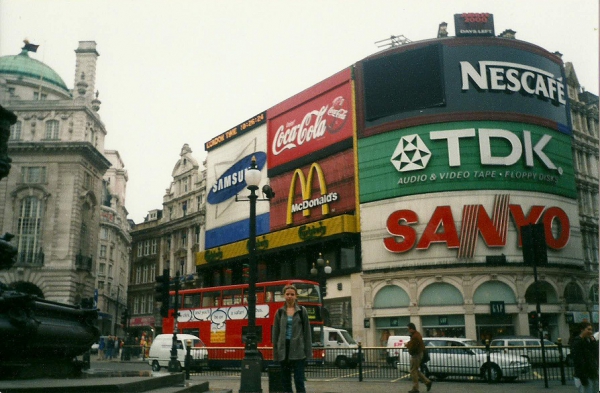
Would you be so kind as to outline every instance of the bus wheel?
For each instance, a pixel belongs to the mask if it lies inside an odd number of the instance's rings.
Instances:
[[[152,371],[158,372],[159,370],[160,372],[161,367],[158,361],[156,360],[154,360],[152,364]]]

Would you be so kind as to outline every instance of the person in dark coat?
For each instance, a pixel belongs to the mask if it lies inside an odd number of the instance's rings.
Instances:
[[[291,377],[292,371],[294,375],[294,384],[298,393],[306,392],[304,381],[305,381],[304,369],[306,360],[312,358],[312,345],[311,332],[306,308],[297,304],[297,290],[295,286],[291,285],[286,285],[283,289],[285,300],[284,306],[277,311],[274,319],[273,340],[273,354],[274,360],[280,362],[282,370],[282,383],[285,393],[292,393]]]
[[[575,383],[578,388],[580,393],[595,393],[599,392],[599,348],[598,343],[594,337],[591,323],[583,321],[580,325],[580,334],[573,339],[571,353],[574,363],[574,375],[579,381],[575,380]]]

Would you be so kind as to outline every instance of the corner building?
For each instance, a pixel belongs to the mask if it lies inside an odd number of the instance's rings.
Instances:
[[[573,135],[564,67],[561,58],[535,45],[509,38],[491,37],[449,37],[407,44],[374,55],[356,63],[357,137],[362,259],[364,292],[353,297],[354,331],[363,330],[366,345],[379,345],[382,334],[405,334],[407,322],[413,322],[425,336],[468,337],[483,341],[502,334],[539,335],[536,324],[531,324],[529,313],[535,311],[536,303],[533,267],[524,263],[521,226],[543,223],[548,264],[537,267],[543,330],[552,341],[561,338],[565,344],[575,323],[587,319],[597,324],[597,276],[585,268],[572,150]]]

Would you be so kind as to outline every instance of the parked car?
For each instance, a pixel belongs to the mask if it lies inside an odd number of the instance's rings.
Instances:
[[[530,371],[531,367],[526,359],[512,357],[500,352],[490,352],[490,359],[488,363],[486,351],[477,345],[477,341],[464,338],[456,338],[437,337],[423,339],[431,360],[423,368],[423,372],[428,376],[433,376],[438,379],[442,379],[448,376],[477,376],[486,380],[490,379],[497,382],[504,378],[506,380],[514,380]],[[398,370],[406,373],[410,372],[410,357],[407,349],[403,349],[399,354],[397,366]]]
[[[208,352],[202,340],[196,336],[187,334],[177,334],[177,340],[176,344],[177,350],[177,359],[180,364],[182,370],[184,368],[186,351],[185,345],[187,340],[191,340],[192,344],[190,353],[193,359],[191,365],[191,369],[201,369],[207,365],[208,359]],[[148,361],[151,366],[153,371],[158,371],[163,367],[168,367],[171,354],[172,342],[173,334],[160,334],[155,337],[149,351]]]
[[[541,339],[531,336],[501,336],[494,339],[489,343],[492,349],[500,350],[507,354],[516,354],[525,358],[532,364],[542,364],[542,358]],[[547,364],[555,364],[560,363],[560,355],[558,346],[554,343],[548,340],[544,340],[545,354],[545,359]],[[572,360],[569,346],[563,346],[562,351],[563,358],[567,365],[572,365]]]

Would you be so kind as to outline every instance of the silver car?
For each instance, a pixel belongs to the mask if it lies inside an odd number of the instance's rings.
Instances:
[[[492,340],[490,344],[492,350],[501,351],[512,356],[520,356],[525,358],[533,364],[542,364],[542,354],[541,341],[539,338],[526,336],[509,336],[507,337],[498,337]],[[560,363],[560,354],[558,346],[554,343],[548,340],[544,340],[545,360],[547,364],[556,364]],[[572,365],[572,360],[569,346],[562,346],[562,358],[568,365]]]
[[[490,362],[487,361],[487,352],[481,347],[477,347],[477,341],[464,338],[454,338],[437,337],[423,339],[431,360],[423,368],[423,372],[427,375],[442,379],[448,376],[476,376],[498,382],[502,379],[509,380],[515,380],[521,375],[528,373],[531,369],[529,362],[523,358],[510,357],[505,354],[494,352],[490,353]],[[399,354],[397,366],[400,372],[410,372],[410,357],[406,349]]]

